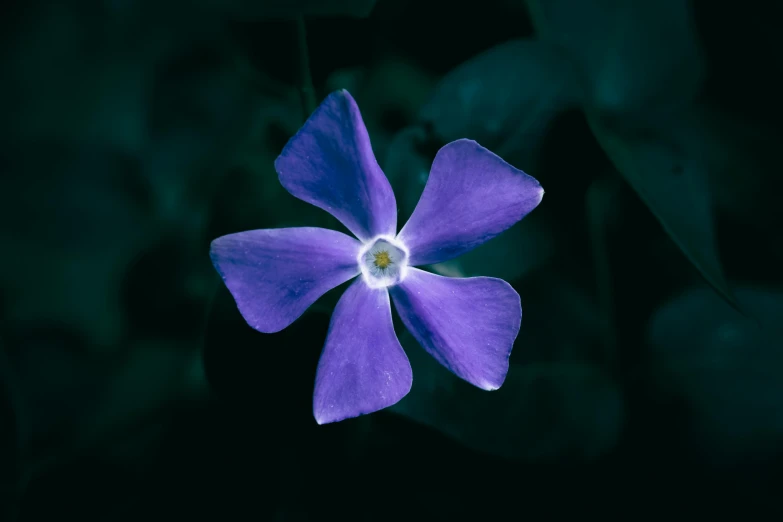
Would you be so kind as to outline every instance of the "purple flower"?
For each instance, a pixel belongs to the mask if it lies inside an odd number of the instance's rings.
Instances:
[[[224,236],[212,241],[210,256],[248,324],[259,332],[272,333],[286,328],[325,292],[360,275],[341,297],[332,316],[327,337],[317,369],[314,394],[314,417],[320,425],[391,407],[409,392],[412,382],[411,366],[393,330],[390,296],[405,325],[428,353],[459,377],[483,389],[492,391],[502,386],[509,367],[508,360],[521,323],[520,297],[507,282],[490,277],[447,278],[412,267],[442,262],[465,253],[512,226],[537,206],[545,193],[538,182],[473,141],[463,139],[445,145],[436,155],[423,195],[408,222],[397,235],[397,205],[390,184],[374,158],[369,138],[356,103],[344,89],[328,96],[285,147],[275,164],[281,184],[293,195],[334,215],[359,239],[319,227],[253,230]]]

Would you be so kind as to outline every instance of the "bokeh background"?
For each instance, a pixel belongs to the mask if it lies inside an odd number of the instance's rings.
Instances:
[[[62,2],[30,0],[6,6],[0,20],[0,246],[0,520],[273,520],[536,520],[598,513],[632,519],[652,513],[709,515],[731,506],[778,511],[783,473],[783,245],[781,199],[781,33],[774,3],[664,0],[491,0],[457,3],[444,0],[172,0],[85,0]],[[491,275],[509,280],[522,296],[524,316],[505,387],[488,394],[458,380],[427,356],[394,319],[414,370],[413,390],[399,405],[375,414],[320,427],[311,416],[312,380],[331,311],[343,288],[331,292],[280,334],[263,335],[247,327],[208,259],[209,242],[220,235],[250,229],[290,226],[342,227],[330,215],[295,199],[279,186],[272,162],[306,116],[306,56],[317,102],[334,89],[347,88],[360,105],[379,162],[395,187],[402,223],[416,204],[436,150],[451,140],[470,137],[542,181],[547,197],[531,215],[485,246],[431,270],[453,276]]]

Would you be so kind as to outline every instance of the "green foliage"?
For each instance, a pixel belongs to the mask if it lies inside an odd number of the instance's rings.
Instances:
[[[128,444],[133,445],[134,437],[152,425],[165,426],[167,413],[191,400],[203,400],[208,394],[200,354],[193,346],[138,342],[117,353],[99,356],[84,354],[79,339],[57,329],[39,330],[23,330],[10,332],[4,368],[9,395],[16,413],[15,428],[16,447],[20,476],[16,485],[21,493],[30,480],[54,468],[66,465],[86,452],[100,448],[109,453],[120,447],[119,458],[130,459],[134,456]]]
[[[736,303],[726,278],[719,258],[713,223],[713,208],[708,187],[710,165],[692,138],[692,122],[679,120],[664,128],[649,127],[637,133],[612,130],[603,125],[595,115],[590,115],[591,128],[602,147],[618,170],[660,221],[668,234],[709,283],[730,303]]]
[[[265,17],[322,16],[344,16],[365,17],[370,15],[376,0],[265,0],[260,2],[252,0],[230,0],[226,1],[214,0],[201,0],[196,3],[197,9],[202,9],[207,12],[222,13],[244,18]],[[187,3],[187,7],[191,7],[192,3]]]
[[[621,0],[601,0],[589,2],[573,2],[565,0],[526,0],[537,38],[561,49],[567,60],[573,64],[584,88],[587,105],[601,113],[622,118],[629,124],[631,118],[640,118],[646,122],[652,116],[667,112],[689,102],[701,87],[705,72],[704,56],[695,30],[690,2],[678,0],[643,0],[632,2]]]
[[[695,33],[689,3],[676,1],[627,3],[612,0],[579,4],[577,14],[571,2],[542,2],[532,0],[528,3],[538,38],[560,48],[579,72],[585,91],[585,110],[596,138],[616,168],[639,194],[688,258],[714,288],[730,303],[736,304],[720,263],[714,236],[712,206],[707,190],[708,166],[686,140],[691,139],[690,104],[702,86],[705,66],[703,54]]]
[[[511,162],[519,161],[530,170],[541,141],[554,117],[561,112],[578,106],[582,96],[576,72],[564,59],[560,50],[546,42],[527,40],[513,40],[492,48],[467,61],[446,75],[433,91],[430,99],[421,109],[419,116],[421,122],[431,127],[438,138],[445,143],[461,138],[473,139]]]
[[[678,398],[686,403],[689,413],[686,428],[702,454],[708,458],[729,457],[738,461],[776,451],[783,436],[783,382],[780,378],[783,367],[783,354],[780,350],[783,340],[783,330],[779,322],[780,312],[783,307],[783,294],[779,290],[744,285],[737,288],[736,295],[741,306],[752,318],[745,317],[727,305],[706,289],[697,287],[688,289],[661,307],[651,319],[648,326],[649,364],[643,371],[651,386],[661,396]]]

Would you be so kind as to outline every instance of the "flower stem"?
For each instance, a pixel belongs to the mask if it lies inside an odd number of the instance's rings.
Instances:
[[[297,45],[298,49],[299,81],[299,87],[303,110],[305,114],[305,119],[315,110],[316,104],[315,94],[310,67],[305,21],[303,16],[297,16],[296,21]]]

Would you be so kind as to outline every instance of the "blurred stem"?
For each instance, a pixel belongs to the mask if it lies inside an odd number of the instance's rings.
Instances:
[[[299,80],[299,86],[305,120],[315,110],[316,106],[315,92],[311,74],[305,21],[303,16],[297,16],[296,21],[297,44],[298,50]]]
[[[601,329],[602,341],[604,348],[604,362],[610,366],[614,367],[617,350],[616,325],[613,280],[609,252],[607,232],[615,202],[616,186],[612,180],[604,178],[595,181],[587,191],[586,200],[586,205],[590,244],[593,260],[597,299],[602,319]]]

